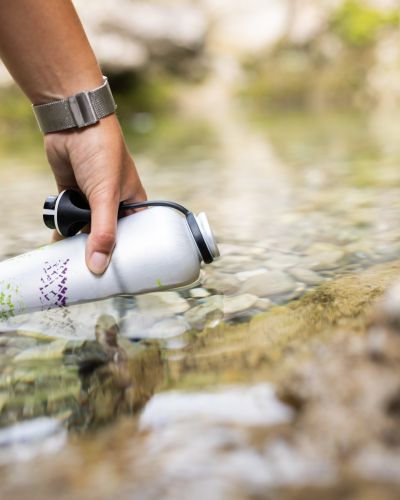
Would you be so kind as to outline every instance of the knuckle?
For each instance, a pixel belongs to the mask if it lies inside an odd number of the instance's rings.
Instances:
[[[92,232],[91,238],[93,246],[99,251],[107,253],[107,252],[111,251],[114,245],[115,241],[115,235],[114,231],[102,229],[99,231]]]

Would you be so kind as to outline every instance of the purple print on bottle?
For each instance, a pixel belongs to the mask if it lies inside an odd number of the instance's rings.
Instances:
[[[40,293],[40,300],[42,304],[42,309],[48,309],[52,307],[63,307],[67,305],[67,275],[69,258],[64,261],[59,260],[54,263],[45,262],[45,265],[41,279],[41,286],[39,287]]]

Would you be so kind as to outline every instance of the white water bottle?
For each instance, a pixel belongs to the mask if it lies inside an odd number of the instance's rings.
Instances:
[[[187,286],[197,281],[200,273],[200,266],[202,259],[209,262],[219,255],[217,244],[204,213],[196,217],[187,211],[191,216],[191,220],[169,206],[157,206],[133,214],[118,220],[117,241],[110,264],[103,275],[95,275],[88,270],[85,261],[86,234],[80,234],[21,255],[0,263],[0,318],[6,318],[17,314],[97,300],[123,294],[138,294],[158,290],[163,290]],[[51,210],[47,209],[43,213],[48,216]]]

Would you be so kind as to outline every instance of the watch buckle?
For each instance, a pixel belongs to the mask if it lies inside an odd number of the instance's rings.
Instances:
[[[79,128],[87,126],[98,122],[100,120],[97,116],[90,98],[89,92],[82,92],[68,98],[68,102],[70,110],[76,126]]]

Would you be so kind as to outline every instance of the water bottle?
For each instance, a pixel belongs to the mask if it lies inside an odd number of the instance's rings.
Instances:
[[[146,202],[121,206],[120,209],[150,207],[122,218],[118,222],[116,244],[110,264],[103,275],[95,275],[88,270],[85,261],[85,246],[88,234],[77,234],[56,243],[50,244],[0,263],[0,318],[4,319],[17,314],[103,299],[124,294],[139,294],[153,291],[185,287],[197,281],[199,277],[201,261],[209,263],[220,254],[205,213],[196,216],[183,207],[172,202],[151,202]],[[55,227],[59,233],[68,236],[79,231],[90,219],[90,208],[77,192],[65,191],[57,197],[50,197],[46,200],[43,217],[48,227]]]

